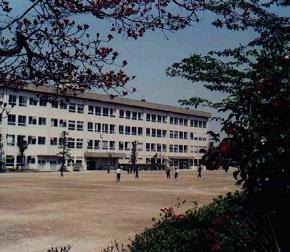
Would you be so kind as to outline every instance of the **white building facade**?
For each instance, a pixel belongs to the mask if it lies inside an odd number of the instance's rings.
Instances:
[[[28,142],[28,147],[25,151],[25,169],[33,169],[41,171],[59,170],[59,142],[63,131],[68,132],[68,142],[72,159],[68,166],[79,164],[86,170],[105,169],[115,167],[119,164],[130,164],[132,142],[137,141],[137,164],[148,165],[152,162],[153,157],[158,164],[163,164],[185,168],[191,168],[197,165],[202,155],[199,150],[208,148],[209,139],[207,135],[210,113],[147,102],[107,96],[88,92],[75,96],[64,97],[59,95],[55,97],[56,91],[52,88],[31,86],[19,91],[4,88],[0,88],[0,100],[2,105],[9,109],[9,113],[2,113],[1,128],[2,142],[6,160],[6,168],[20,166],[21,160],[18,145],[19,141],[24,140]]]

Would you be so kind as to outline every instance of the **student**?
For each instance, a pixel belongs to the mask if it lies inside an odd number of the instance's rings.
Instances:
[[[139,178],[139,169],[138,164],[135,169],[135,178]]]
[[[199,178],[203,177],[201,175],[202,168],[200,164],[199,163],[198,170],[198,178]]]
[[[175,167],[175,179],[177,179],[179,174],[179,170],[178,167]]]
[[[116,182],[120,182],[121,176],[121,169],[119,166],[116,170]]]
[[[171,171],[169,167],[166,167],[166,175],[167,179],[170,179],[170,173]]]

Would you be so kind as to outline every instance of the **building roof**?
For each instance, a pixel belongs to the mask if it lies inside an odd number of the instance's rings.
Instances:
[[[195,116],[209,118],[211,117],[211,113],[184,108],[174,106],[155,103],[125,98],[115,97],[113,98],[108,95],[103,95],[92,92],[85,92],[78,95],[72,94],[67,96],[71,97],[75,97],[85,99],[107,103],[116,104],[135,107],[138,108],[148,109],[161,111],[175,113],[185,115]],[[52,87],[42,86],[29,85],[22,89],[29,91],[39,92],[49,94],[56,94],[56,88],[51,86]]]

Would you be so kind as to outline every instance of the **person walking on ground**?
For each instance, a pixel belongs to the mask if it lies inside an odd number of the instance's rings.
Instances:
[[[178,167],[175,167],[175,179],[177,179],[179,174],[179,170]]]
[[[198,167],[198,178],[199,178],[203,177],[201,175],[202,168],[200,164]]]
[[[170,179],[170,173],[171,171],[169,167],[166,167],[166,175],[167,179]]]
[[[135,178],[139,178],[139,168],[140,167],[136,166],[135,171]]]
[[[119,166],[116,170],[116,183],[119,182],[120,182],[121,176],[121,169]]]

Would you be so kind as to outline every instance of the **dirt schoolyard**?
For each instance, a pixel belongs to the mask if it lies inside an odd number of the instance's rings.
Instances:
[[[190,207],[193,201],[197,201],[200,205],[208,203],[215,197],[237,189],[231,172],[217,171],[204,171],[201,179],[197,179],[197,171],[181,171],[178,180],[174,180],[172,173],[171,180],[167,180],[164,171],[150,172],[140,172],[138,180],[133,175],[123,172],[120,183],[115,182],[115,173],[95,172],[66,173],[64,177],[59,177],[59,173],[52,173],[0,174],[0,251],[7,252],[46,252],[50,247],[70,244],[73,246],[71,252],[87,252],[100,251],[112,243],[115,239],[121,243],[127,243],[129,238],[133,238],[134,234],[142,232],[144,228],[152,225],[152,217],[159,217],[160,208],[173,206],[179,198],[186,201],[181,211]]]

